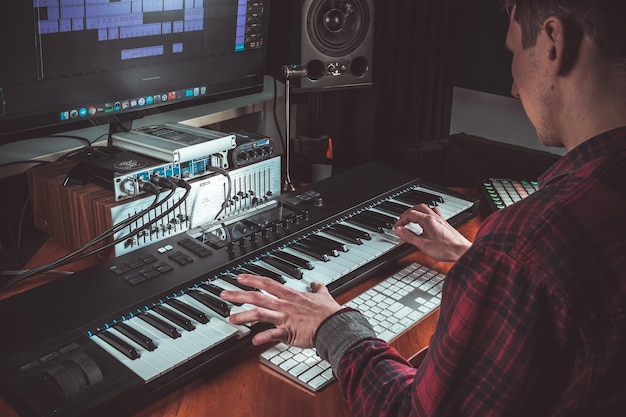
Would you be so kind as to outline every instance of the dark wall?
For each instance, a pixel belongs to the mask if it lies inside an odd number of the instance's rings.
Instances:
[[[508,18],[498,0],[467,0],[466,4],[460,9],[465,17],[458,20],[459,24],[455,38],[457,59],[454,65],[453,72],[454,86],[478,91],[510,97],[512,78],[510,73],[511,55],[505,47],[505,41],[508,25]]]

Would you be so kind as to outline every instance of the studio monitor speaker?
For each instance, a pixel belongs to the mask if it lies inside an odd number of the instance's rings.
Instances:
[[[296,82],[296,90],[323,90],[369,86],[372,82],[372,64],[374,37],[374,0],[271,0],[267,63],[268,73],[274,75],[282,65],[293,65],[306,67],[307,75]]]

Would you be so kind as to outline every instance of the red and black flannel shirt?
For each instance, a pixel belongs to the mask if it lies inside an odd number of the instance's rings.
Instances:
[[[583,143],[563,157],[541,177],[539,191],[510,207],[493,214],[485,220],[472,246],[448,273],[444,286],[438,324],[425,359],[415,370],[385,343],[376,339],[362,340],[346,352],[337,367],[340,386],[354,416],[609,416],[626,415],[626,131],[625,127],[602,134]]]

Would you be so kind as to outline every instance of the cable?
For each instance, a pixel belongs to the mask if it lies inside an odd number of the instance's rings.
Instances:
[[[278,120],[277,111],[277,82],[276,78],[273,78],[274,82],[274,86],[273,107],[273,113],[274,121],[276,125],[276,127],[281,143],[284,143],[284,140],[283,135],[281,131],[280,124]]]
[[[221,208],[213,220],[217,220],[221,214],[226,208],[229,204],[231,199],[232,187],[232,181],[229,173],[225,170],[219,167],[210,166],[209,168],[214,171],[219,173],[227,178],[228,187],[227,190],[227,194],[224,201],[221,206]]]
[[[130,217],[116,224],[106,231],[97,236],[76,250],[56,260],[27,271],[4,283],[0,289],[1,291],[18,282],[34,275],[48,271],[53,268],[70,263],[103,250],[103,248],[88,253],[88,255],[75,258],[75,256],[112,235],[118,232],[150,211],[159,205],[164,203],[173,193],[173,191],[164,199],[159,202],[160,193],[157,187],[149,181],[143,184],[143,190],[150,193],[156,193],[155,198],[149,207]],[[3,271],[3,275],[8,273]]]
[[[21,266],[27,263],[30,258],[22,252],[22,230],[26,214],[26,211],[30,204],[31,200],[30,194],[28,195],[25,201],[21,211],[20,218],[18,225],[18,230],[16,243],[17,251],[19,259],[18,261]],[[22,259],[25,259],[25,262],[22,262]]]
[[[40,160],[19,160],[17,161],[13,161],[0,164],[0,168],[14,165],[27,164],[37,164],[39,165],[52,163],[50,161]]]
[[[98,248],[93,251],[85,253],[68,261],[63,264],[65,264],[79,260],[87,257],[112,247],[138,234],[175,210],[186,200],[190,191],[190,188],[185,190],[186,191],[182,198],[177,201],[174,205],[167,210],[162,213],[143,226],[139,227],[126,235],[120,237],[116,239],[110,243]],[[174,190],[172,190],[172,193],[165,198],[164,201],[170,198]]]
[[[80,136],[70,135],[64,135],[56,134],[51,136],[51,137],[56,138],[63,138],[76,139],[85,142],[89,148],[91,146],[93,142],[92,142],[88,139]]]
[[[191,186],[186,181],[179,179],[175,181],[166,177],[164,181],[157,180],[168,185],[172,188],[169,194],[162,200],[158,203],[158,189],[153,183],[149,182],[143,183],[144,191],[157,193],[156,197],[151,206],[135,215],[115,225],[75,251],[63,257],[34,269],[26,271],[16,277],[5,282],[0,289],[1,291],[22,280],[37,274],[48,272],[53,268],[68,264],[74,262],[103,251],[113,246],[138,234],[175,210],[186,200],[191,190]],[[185,189],[185,193],[176,203],[146,224],[138,228],[127,234],[116,239],[110,243],[89,252],[81,253],[88,248],[102,241],[127,226],[153,209],[158,205],[162,205],[166,201],[170,199],[178,186]]]

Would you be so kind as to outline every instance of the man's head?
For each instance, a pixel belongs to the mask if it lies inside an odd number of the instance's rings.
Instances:
[[[512,94],[520,99],[530,120],[535,127],[540,141],[549,146],[564,146],[570,150],[582,141],[602,132],[626,123],[623,111],[615,111],[626,104],[626,20],[626,0],[502,0],[511,16],[506,45],[513,55],[511,71],[513,76]]]
[[[622,63],[626,68],[626,1],[622,0],[502,0],[506,9],[511,14],[515,8],[514,18],[521,26],[523,47],[528,48],[535,45],[538,34],[545,20],[552,16],[560,18],[574,27],[583,34],[590,37],[609,60],[616,63]]]

